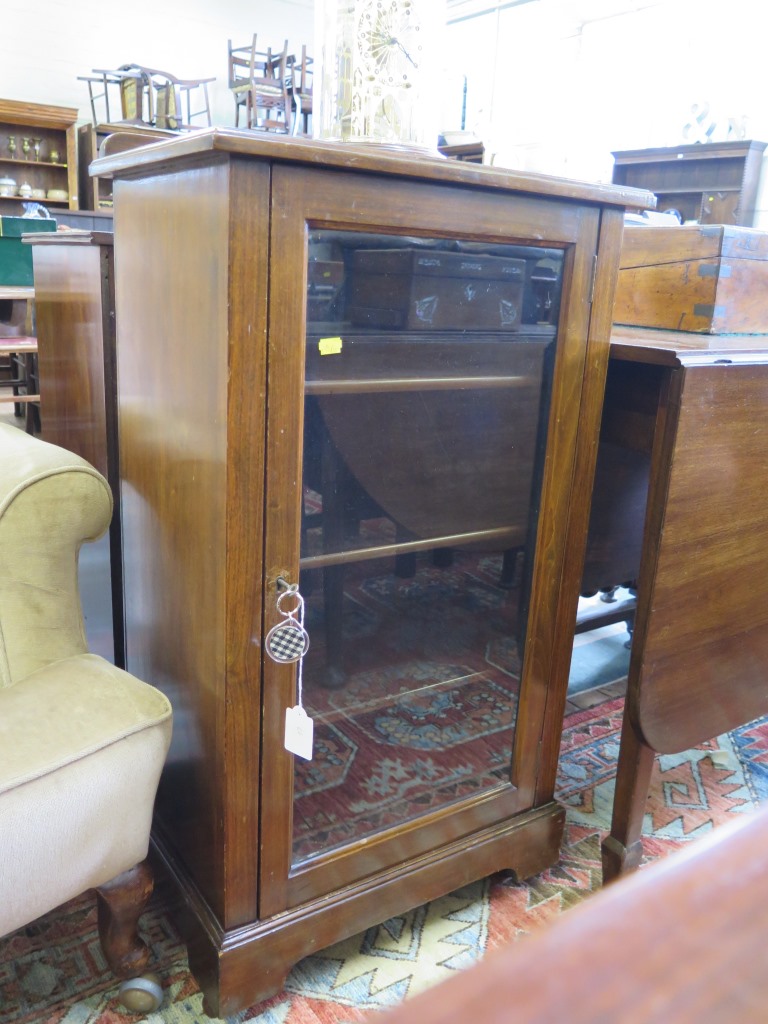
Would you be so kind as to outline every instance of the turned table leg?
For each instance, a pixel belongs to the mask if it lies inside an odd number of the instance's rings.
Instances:
[[[97,888],[99,935],[104,954],[110,968],[117,977],[124,978],[136,976],[143,972],[149,959],[149,950],[138,935],[138,921],[146,908],[153,889],[153,875],[148,863],[144,861]]]
[[[611,831],[602,844],[603,884],[636,869],[642,860],[642,849],[641,834],[655,752],[640,739],[630,721],[628,710],[625,706],[617,769]]]

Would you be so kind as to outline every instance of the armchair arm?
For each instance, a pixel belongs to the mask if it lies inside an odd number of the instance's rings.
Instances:
[[[34,438],[12,426],[0,424],[0,687],[11,685],[51,662],[88,651],[78,587],[78,553],[83,542],[95,540],[106,531],[112,514],[112,496],[106,480],[83,459],[65,450]]]

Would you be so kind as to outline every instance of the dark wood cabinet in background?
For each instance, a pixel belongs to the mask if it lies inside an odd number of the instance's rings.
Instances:
[[[311,952],[496,870],[510,868],[524,878],[557,861],[565,814],[553,794],[606,365],[624,208],[653,202],[648,194],[382,151],[215,130],[97,161],[94,174],[114,174],[118,406],[127,668],[166,691],[174,705],[174,739],[157,801],[155,845],[179,891],[191,962],[212,1014],[227,1015],[278,992],[291,965]],[[272,660],[270,631],[301,606],[283,586],[299,584],[311,644],[302,666]],[[314,723],[314,759],[296,757],[284,748],[285,713],[302,700]],[[447,302],[461,328],[441,319]]]
[[[733,141],[614,152],[613,183],[647,189],[657,194],[657,210],[677,209],[684,220],[710,224],[734,224],[751,227],[754,223],[757,197],[766,143],[755,141]]]
[[[43,233],[27,238],[32,247],[41,406],[41,437],[46,441],[64,447],[86,459],[107,478],[116,496],[119,484],[116,414],[115,328],[113,238],[110,232],[74,231]],[[123,665],[122,566],[120,551],[120,508],[116,501],[108,538],[95,545],[87,545],[81,553],[81,587],[89,639],[92,649],[117,664]]]

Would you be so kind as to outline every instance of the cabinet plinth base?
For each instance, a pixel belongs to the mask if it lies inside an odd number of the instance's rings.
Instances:
[[[511,869],[521,879],[536,874],[557,862],[564,828],[565,810],[553,801],[496,826],[471,835],[424,856],[281,915],[228,931],[222,930],[196,892],[177,869],[172,856],[156,837],[154,849],[180,898],[178,923],[188,945],[190,968],[204,993],[205,1009],[209,1015],[227,1017],[269,998],[281,990],[288,972],[299,960],[362,930],[500,870]]]

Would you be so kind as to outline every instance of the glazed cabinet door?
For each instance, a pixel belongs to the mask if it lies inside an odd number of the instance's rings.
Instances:
[[[548,688],[552,685],[555,615],[563,568],[590,311],[588,296],[599,230],[599,211],[586,205],[337,171],[278,166],[273,169],[270,256],[263,670],[264,696],[259,913],[262,919],[428,855],[442,846],[507,822],[534,806]],[[300,704],[314,725],[311,760],[285,750],[285,713]],[[300,619],[310,640],[305,656],[296,663],[269,631],[283,623],[294,640]]]

